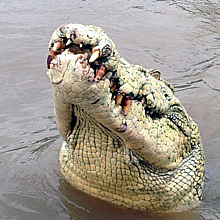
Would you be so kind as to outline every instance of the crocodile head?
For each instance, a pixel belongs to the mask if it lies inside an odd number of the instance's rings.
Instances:
[[[180,103],[166,83],[151,76],[150,71],[144,69],[138,66],[131,65],[123,59],[119,61],[117,71],[112,72],[94,64],[90,64],[88,54],[76,54],[67,50],[56,56],[51,63],[48,75],[53,85],[55,100],[59,100],[58,103],[70,104],[79,107],[87,112],[87,114],[104,127],[120,137],[128,148],[136,153],[145,161],[161,169],[172,169],[178,166],[181,161],[186,157],[191,150],[192,145],[188,140],[188,136],[191,136],[192,131],[189,125],[191,120]],[[65,140],[69,133],[68,128],[62,138]],[[66,125],[67,127],[72,124],[69,120]],[[73,110],[69,108],[70,113]],[[63,129],[60,129],[61,134]]]
[[[204,178],[204,158],[198,126],[188,115],[178,99],[174,94],[172,86],[160,77],[160,72],[155,70],[149,70],[137,65],[132,65],[120,57],[113,42],[107,38],[101,29],[95,29],[95,36],[99,34],[99,45],[104,37],[104,47],[108,53],[103,50],[97,49],[97,44],[86,42],[86,37],[72,43],[67,47],[59,43],[59,51],[53,54],[53,59],[49,56],[49,65],[48,76],[52,85],[56,120],[60,134],[70,150],[61,151],[61,165],[63,174],[71,184],[84,191],[98,197],[118,204],[122,204],[117,200],[123,200],[124,206],[140,209],[154,209],[162,207],[171,207],[182,200],[189,201],[201,198],[201,190]],[[116,161],[120,169],[115,168],[120,175],[111,178],[112,184],[106,171],[114,169],[107,167],[107,160]],[[72,41],[79,37],[77,30],[82,26],[76,26],[71,32],[73,36]],[[130,182],[135,185],[132,189],[126,180],[130,178],[135,178],[139,179]],[[124,192],[118,192],[117,188],[120,184],[127,187]],[[94,31],[94,27],[89,26],[87,36]],[[124,199],[130,198],[132,205],[128,206]],[[139,195],[132,199],[131,196],[134,192]],[[85,161],[91,165],[84,169]],[[97,184],[101,189],[92,190]],[[89,175],[93,175],[90,180],[85,180]],[[92,144],[87,142],[83,139],[92,140]],[[96,166],[98,160],[101,163],[100,167]],[[94,154],[97,148],[100,155]],[[101,159],[103,155],[111,155],[105,158]],[[139,201],[144,195],[144,202]],[[129,169],[129,177],[125,174]],[[129,161],[125,163],[128,154]],[[76,169],[74,164],[80,164]],[[112,194],[117,195],[113,200]],[[157,203],[158,197],[162,202]],[[114,190],[108,189],[111,185]],[[160,198],[164,196],[164,201]],[[55,45],[50,43],[51,47]],[[99,171],[102,166],[103,170]],[[187,176],[186,180],[182,179]]]

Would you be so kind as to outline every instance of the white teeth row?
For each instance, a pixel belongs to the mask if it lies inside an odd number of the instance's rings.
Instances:
[[[66,46],[67,46],[72,43],[72,40],[70,39],[69,38],[66,44]]]
[[[52,49],[54,51],[58,51],[63,45],[63,43],[59,41],[55,43],[54,44],[54,45]],[[65,45],[67,46],[71,44],[72,42],[71,38],[70,40],[69,38],[67,42]],[[80,46],[81,49],[83,46],[82,42],[79,46]]]
[[[90,63],[92,63],[96,60],[101,56],[101,53],[99,49],[97,50],[95,50],[92,54],[89,60]],[[52,49],[52,50],[56,52],[63,46],[62,42],[59,41],[59,42],[54,43],[54,45]],[[72,43],[72,40],[70,39],[69,38],[66,44],[66,46]],[[83,46],[82,42],[80,45],[79,43],[79,47],[82,48]]]
[[[58,43],[55,43],[52,50],[55,51],[57,51],[61,48],[62,44],[61,42],[56,42]]]

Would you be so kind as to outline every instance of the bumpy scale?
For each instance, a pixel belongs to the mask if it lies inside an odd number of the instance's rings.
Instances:
[[[171,84],[162,79],[158,70],[144,68],[140,66],[131,64],[119,56],[114,43],[101,28],[76,24],[67,24],[59,27],[53,34],[49,43],[48,76],[52,85],[56,120],[58,128],[64,142],[61,149],[60,156],[61,172],[71,185],[91,195],[118,205],[139,210],[166,210],[191,203],[201,199],[204,180],[204,155],[198,127],[188,115],[178,99],[174,95],[174,90]]]

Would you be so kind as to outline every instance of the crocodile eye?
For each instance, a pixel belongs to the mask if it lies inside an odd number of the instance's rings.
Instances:
[[[164,89],[163,87],[162,91],[163,93],[165,98],[169,101],[171,100],[171,97],[165,87]]]

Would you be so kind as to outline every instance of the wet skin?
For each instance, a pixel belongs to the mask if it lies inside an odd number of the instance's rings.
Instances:
[[[184,108],[174,94],[173,86],[161,78],[158,70],[144,68],[140,66],[130,64],[120,56],[113,41],[109,38],[101,28],[76,24],[61,25],[53,34],[49,44],[49,54],[47,62],[48,68],[48,76],[52,85],[56,120],[63,142],[60,155],[61,171],[69,183],[79,189],[98,198],[123,206],[140,210],[165,210],[184,205],[201,199],[204,179],[204,155],[198,126],[188,115]]]

